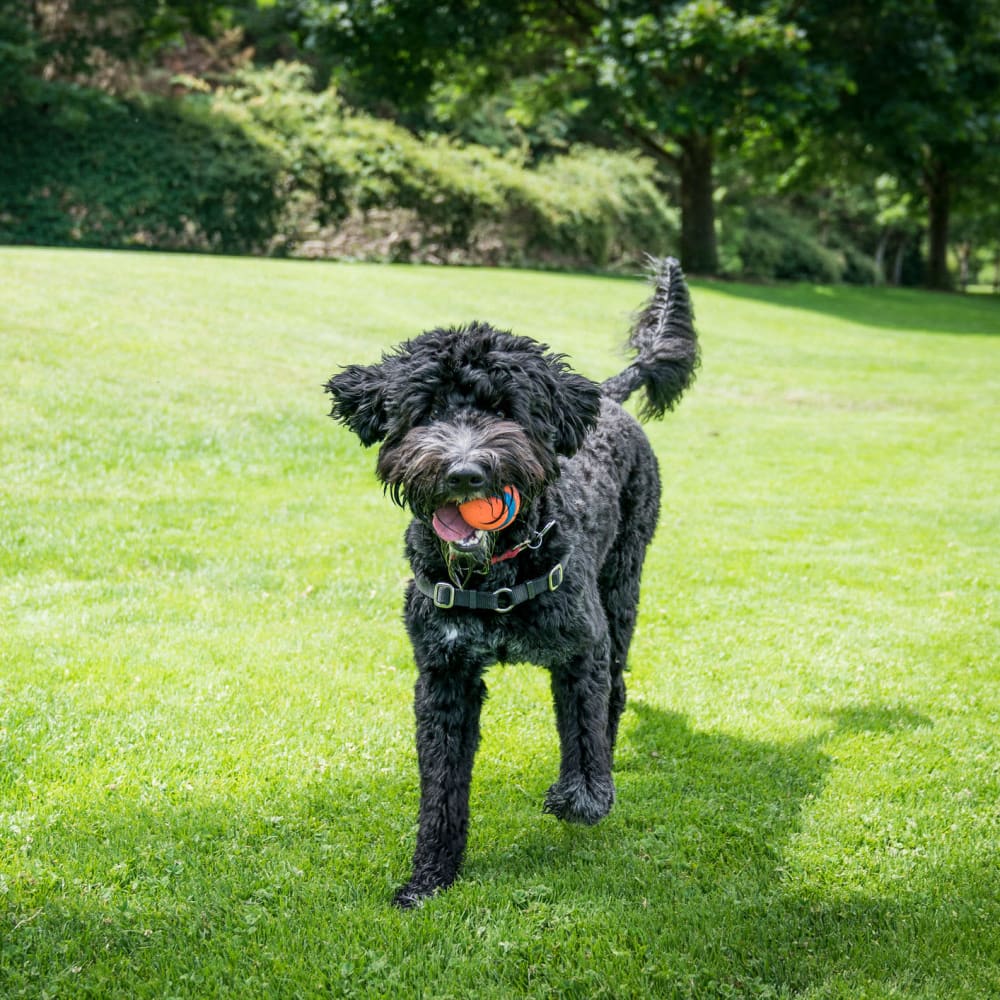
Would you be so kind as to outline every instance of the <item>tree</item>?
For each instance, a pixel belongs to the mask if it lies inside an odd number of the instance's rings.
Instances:
[[[333,5],[315,0],[290,0],[293,20],[316,50],[337,56],[367,91],[410,111],[423,104],[440,81],[460,79],[464,87],[488,94],[514,79],[531,80],[530,97],[537,105],[568,106],[600,123],[614,141],[636,146],[679,176],[682,226],[680,256],[690,272],[714,274],[718,269],[715,227],[714,166],[719,144],[738,144],[748,128],[787,130],[810,101],[830,99],[833,74],[809,63],[807,40],[777,0],[703,0],[664,2],[569,0],[351,0]]]
[[[993,269],[993,292],[1000,292],[1000,149],[991,157],[985,157],[974,170],[969,183],[962,188],[956,201],[952,229],[952,240],[959,262],[959,285],[964,290],[970,282],[976,280],[976,272],[980,266],[989,262]]]
[[[37,0],[0,0],[0,101],[25,95],[39,79],[66,79],[85,78],[112,62],[140,62],[150,57],[155,50],[185,30],[206,34],[213,30],[214,17],[228,5],[197,0],[64,0],[54,3]]]
[[[879,169],[897,177],[902,185],[926,204],[929,253],[925,280],[932,289],[950,287],[947,259],[950,219],[956,199],[968,199],[985,157],[993,157],[1000,140],[1000,0],[810,0],[804,0],[797,16],[809,33],[816,56],[842,65],[853,83],[829,115],[825,127]]]

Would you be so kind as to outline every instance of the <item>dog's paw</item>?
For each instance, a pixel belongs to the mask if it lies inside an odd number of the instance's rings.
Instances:
[[[599,780],[588,785],[581,776],[570,781],[564,780],[557,782],[550,787],[545,799],[544,812],[553,815],[562,821],[594,825],[609,813],[615,801],[615,792],[613,783],[610,778]]]
[[[397,891],[393,899],[393,905],[401,909],[407,910],[419,907],[426,900],[450,884],[450,880],[414,877]]]
[[[421,905],[426,898],[433,893],[434,890],[428,891],[419,889],[408,883],[397,891],[393,899],[393,905],[400,909],[407,910],[413,909]]]

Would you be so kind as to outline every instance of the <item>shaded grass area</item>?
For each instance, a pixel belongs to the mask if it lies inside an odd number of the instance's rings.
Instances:
[[[418,796],[410,704],[414,670],[399,615],[404,516],[382,497],[371,473],[374,457],[328,420],[320,385],[339,364],[375,359],[382,349],[427,326],[482,318],[546,340],[595,379],[618,370],[629,315],[645,293],[635,280],[497,272],[0,249],[0,995],[13,996],[980,997],[1000,993],[1000,922],[996,444],[1000,302],[902,292],[696,284],[693,292],[705,354],[699,383],[675,414],[649,428],[666,481],[662,519],[648,564],[617,766],[618,805],[596,829],[565,828],[539,810],[559,762],[545,673],[527,664],[493,670],[473,791],[473,824],[465,873],[452,890],[409,915],[387,906],[407,872]]]

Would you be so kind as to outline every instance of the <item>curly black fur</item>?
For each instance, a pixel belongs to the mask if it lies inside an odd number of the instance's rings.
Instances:
[[[601,391],[621,403],[640,387],[646,388],[647,396],[639,412],[644,419],[662,417],[667,410],[672,409],[692,381],[700,360],[697,340],[693,325],[689,293],[679,263],[673,258],[658,259],[649,258],[649,267],[653,294],[637,316],[628,344],[637,354],[636,359],[624,372],[605,381]]]
[[[613,805],[612,755],[625,699],[624,669],[637,613],[642,563],[659,514],[660,484],[656,459],[638,423],[620,405],[636,388],[646,388],[645,414],[661,416],[690,384],[699,357],[687,289],[676,261],[655,262],[653,297],[638,317],[630,342],[638,355],[627,370],[599,386],[575,373],[543,344],[477,323],[461,328],[434,330],[408,341],[371,366],[349,365],[326,384],[333,398],[333,413],[367,445],[382,442],[376,470],[388,495],[415,514],[406,534],[406,551],[416,578],[433,583],[447,580],[457,557],[478,571],[465,586],[490,593],[546,577],[558,563],[565,569],[562,585],[514,607],[508,614],[438,605],[411,582],[405,598],[405,620],[418,670],[415,698],[421,793],[418,835],[411,877],[394,898],[398,906],[409,907],[456,879],[467,842],[469,792],[487,667],[496,662],[532,661],[549,668],[562,756],[559,776],[547,793],[544,810],[563,820],[593,824],[607,814]],[[444,505],[496,494],[506,485],[516,485],[523,499],[519,515],[505,530],[443,543],[432,527],[434,512]],[[530,540],[515,557],[490,561],[494,552],[507,553]]]
[[[532,498],[559,470],[551,453],[513,421],[471,412],[464,420],[451,423],[436,422],[411,428],[398,443],[386,443],[378,456],[377,472],[391,498],[401,506],[409,505],[414,512],[428,519],[433,511],[455,495],[454,487],[448,485],[447,474],[459,462],[473,463],[485,473],[485,482],[469,494],[497,495],[505,485],[515,485],[523,497]]]

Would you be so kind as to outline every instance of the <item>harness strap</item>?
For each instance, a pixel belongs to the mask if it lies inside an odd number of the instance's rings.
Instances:
[[[462,590],[447,582],[433,583],[418,576],[414,581],[418,590],[433,601],[435,606],[443,610],[458,608],[491,611],[502,614],[510,612],[513,608],[544,593],[557,591],[564,581],[564,566],[569,556],[564,561],[558,563],[546,574],[526,582],[520,583],[511,588],[504,587],[491,592],[472,590]]]

